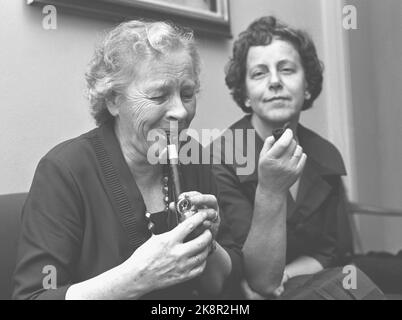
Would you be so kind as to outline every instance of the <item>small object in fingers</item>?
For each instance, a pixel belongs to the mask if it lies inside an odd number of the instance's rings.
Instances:
[[[289,123],[286,123],[283,127],[274,129],[273,131],[272,129],[272,134],[274,137],[275,141],[278,141],[283,134],[287,128]]]
[[[203,222],[203,226],[204,228],[208,228],[212,227],[212,222],[207,220]]]
[[[284,132],[285,130],[282,128],[277,128],[279,129],[274,129],[272,132],[273,137],[274,135],[275,141],[278,141]]]
[[[191,202],[188,196],[186,194],[186,196],[178,201],[176,207],[178,213],[182,215],[184,215],[188,210],[189,212],[192,206]]]

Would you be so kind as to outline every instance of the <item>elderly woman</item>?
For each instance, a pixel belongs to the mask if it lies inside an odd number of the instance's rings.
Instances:
[[[314,274],[333,265],[341,255],[347,251],[350,242],[345,211],[345,194],[342,179],[345,169],[341,155],[333,145],[317,134],[299,124],[300,113],[310,108],[322,90],[323,70],[312,41],[306,33],[292,28],[278,21],[273,17],[262,17],[251,24],[234,43],[233,55],[226,69],[226,82],[236,103],[247,115],[227,129],[244,131],[244,142],[248,128],[255,131],[255,171],[248,175],[237,175],[238,164],[214,165],[222,208],[232,229],[236,241],[243,246],[246,280],[242,286],[247,297],[255,297],[253,291],[263,296],[280,295],[283,291],[283,285],[290,279],[299,275]],[[279,128],[287,128],[277,143],[272,135],[272,131]],[[345,232],[346,238],[341,239],[338,231],[341,226]]]
[[[199,60],[192,34],[165,23],[131,21],[120,25],[110,32],[96,52],[87,74],[88,91],[93,114],[98,128],[57,146],[42,158],[37,168],[23,213],[21,234],[15,278],[14,299],[127,299],[152,298],[187,299],[216,296],[222,291],[225,283],[233,283],[239,272],[240,251],[222,226],[217,234],[220,221],[218,204],[214,194],[216,189],[210,167],[190,164],[181,167],[182,185],[186,197],[192,204],[192,215],[176,226],[169,207],[172,182],[165,165],[160,162],[153,165],[148,158],[148,152],[152,144],[147,137],[153,129],[160,132],[169,131],[173,121],[179,130],[187,128],[194,117],[199,86]],[[213,245],[216,237],[220,244]]]

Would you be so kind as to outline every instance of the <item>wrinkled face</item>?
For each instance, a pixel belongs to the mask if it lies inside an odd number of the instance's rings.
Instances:
[[[295,48],[289,42],[277,39],[274,39],[268,46],[256,46],[250,47],[247,57],[246,83],[246,91],[253,113],[264,121],[271,123],[284,123],[293,119],[298,119],[304,102],[307,85],[305,75],[300,56]]]
[[[183,50],[166,55],[158,59],[149,58],[136,67],[135,79],[127,88],[125,95],[118,104],[114,115],[117,119],[120,133],[125,142],[135,149],[145,153],[153,142],[146,141],[148,134],[152,129],[161,130],[166,130],[170,128],[170,122],[176,122],[179,127],[179,131],[188,127],[195,114],[196,107],[197,77],[194,71],[192,60],[189,54]]]

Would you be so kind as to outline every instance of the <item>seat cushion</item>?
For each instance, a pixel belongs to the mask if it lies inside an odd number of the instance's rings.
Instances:
[[[15,265],[20,222],[21,211],[27,195],[26,193],[21,193],[17,194],[0,195],[0,255],[1,259],[0,268],[0,299],[11,299],[12,283],[12,276]]]

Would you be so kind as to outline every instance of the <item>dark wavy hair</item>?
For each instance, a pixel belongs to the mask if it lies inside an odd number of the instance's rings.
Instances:
[[[248,113],[252,112],[251,108],[245,106],[245,101],[247,97],[245,85],[246,66],[247,56],[250,47],[255,46],[263,46],[268,45],[275,39],[279,39],[291,43],[298,52],[301,58],[301,62],[304,69],[309,92],[312,98],[305,100],[302,110],[305,110],[311,107],[314,101],[319,95],[322,89],[323,75],[323,64],[318,58],[315,46],[311,38],[306,32],[292,28],[272,16],[266,16],[258,19],[251,23],[247,29],[240,34],[233,47],[233,55],[225,68],[225,81],[234,99],[238,105],[244,112]]]

